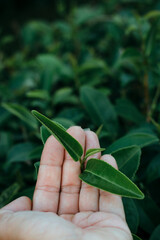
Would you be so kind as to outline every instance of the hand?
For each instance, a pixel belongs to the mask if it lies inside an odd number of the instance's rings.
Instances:
[[[73,161],[69,155],[58,141],[52,136],[47,141],[44,148],[41,159],[37,181],[32,204],[30,199],[26,197],[19,198],[9,204],[0,210],[0,239],[3,240],[89,240],[133,240],[126,221],[121,197],[107,192],[101,191],[80,181],[78,177],[80,171],[80,167],[79,163]],[[85,132],[79,127],[72,127],[67,131],[82,144],[85,151],[90,148],[99,148],[99,142],[96,134],[90,131]],[[92,157],[100,158],[117,168],[116,162],[112,156],[108,155],[100,156],[100,153],[93,155]]]

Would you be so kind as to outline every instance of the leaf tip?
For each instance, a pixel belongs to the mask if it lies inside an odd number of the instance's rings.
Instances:
[[[37,111],[36,110],[32,110],[31,113],[34,115],[36,115]]]

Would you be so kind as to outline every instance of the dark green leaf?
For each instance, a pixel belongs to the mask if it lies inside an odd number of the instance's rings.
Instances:
[[[64,125],[64,130],[68,129],[70,127],[75,125],[75,123],[68,119],[62,118],[55,118],[54,121],[55,122],[58,124],[62,125],[63,127]],[[41,138],[44,145],[46,141],[51,134],[44,126],[41,126],[40,130]]]
[[[57,117],[52,120],[62,125],[62,127],[63,125],[65,129],[67,129],[72,126],[75,126],[75,123],[71,120],[64,118]]]
[[[155,44],[156,35],[156,31],[157,32],[160,20],[160,19],[157,19],[151,27],[150,31],[148,33],[146,41],[146,47],[145,52],[147,56],[150,56],[151,53]]]
[[[130,146],[132,147],[128,147],[120,149],[112,153],[113,157],[116,159],[118,166],[119,170],[121,171],[130,178],[134,177],[135,174],[138,169],[140,163],[141,149],[137,146]]]
[[[7,110],[19,118],[30,126],[35,129],[37,129],[37,125],[38,127],[37,123],[31,113],[24,107],[18,104],[3,103],[2,106]]]
[[[160,236],[160,226],[159,224],[153,232],[149,240],[159,240]]]
[[[8,153],[7,158],[7,163],[19,162],[23,162],[34,159],[32,155],[33,154],[35,149],[35,145],[34,144],[30,142],[25,142],[27,143],[22,143],[14,145],[10,150]]]
[[[124,198],[122,199],[123,201],[124,207],[126,219],[128,225],[132,233],[137,233],[137,231],[139,224],[139,216],[137,208],[134,202],[134,200],[128,198]]]
[[[81,157],[83,153],[83,149],[82,147],[77,140],[75,140],[72,136],[67,133],[64,127],[60,126],[61,125],[57,123],[52,121],[43,115],[38,112],[34,110],[32,112],[35,117],[44,125],[51,134],[55,136],[57,140],[61,143],[68,152],[72,158],[76,161],[78,161]]]
[[[159,178],[160,178],[160,154],[156,155],[153,159],[152,158],[147,168],[146,173],[146,179],[148,183],[150,183]]]
[[[56,92],[53,99],[53,104],[57,105],[58,104],[65,104],[67,103],[76,104],[78,103],[78,99],[77,98],[72,92],[73,92],[73,89],[68,87],[64,88],[62,88],[57,91]]]
[[[81,88],[81,100],[89,115],[94,124],[98,127],[103,124],[104,129],[105,129],[110,132],[110,134],[115,136],[117,133],[117,127],[118,125],[117,118],[115,110],[113,106],[107,97],[97,90],[94,89],[90,87],[85,86]]]
[[[143,115],[141,114],[133,103],[127,99],[118,99],[116,103],[116,110],[118,115],[128,120],[137,124],[140,124],[145,121],[145,119]]]
[[[34,150],[30,152],[29,155],[29,160],[41,159],[40,158],[42,153],[43,147],[41,146],[37,146],[39,147],[35,147],[35,149],[32,149]]]
[[[50,130],[46,130],[48,129],[42,125],[40,128],[40,131],[41,139],[44,145],[46,141],[47,141],[48,137],[52,135],[49,131]]]
[[[143,199],[144,197],[143,193],[139,190],[137,186],[121,172],[117,170],[107,163],[101,160],[97,159],[90,159],[87,163],[87,164],[86,168],[82,174],[80,174],[80,179],[89,184],[96,187],[109,192],[123,196],[128,197],[140,199]]]
[[[154,201],[150,197],[146,196],[142,201],[137,201],[135,202],[139,213],[140,221],[140,228],[141,228],[146,232],[151,234],[154,229],[160,222],[160,209]]]
[[[123,148],[128,147],[134,146],[136,145],[140,147],[141,148],[157,142],[160,140],[155,136],[155,135],[147,133],[139,132],[134,132],[136,133],[131,133],[117,140],[111,145],[107,148],[106,152],[108,153],[112,153]]]
[[[18,183],[14,183],[11,185],[1,193],[0,198],[0,208],[1,208],[5,205],[9,203],[14,196],[15,195],[17,194],[20,188],[19,184]]]

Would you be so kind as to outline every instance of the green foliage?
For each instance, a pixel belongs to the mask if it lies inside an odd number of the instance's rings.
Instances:
[[[97,127],[103,124],[104,129],[114,136],[117,134],[117,118],[116,113],[114,108],[110,102],[105,95],[94,89],[90,87],[82,87],[81,90],[81,99],[90,117],[93,122]],[[106,110],[107,108],[107,112]]]
[[[92,156],[92,155],[105,150],[104,148],[99,148],[95,149],[89,149],[87,150],[84,158],[85,160],[89,157]]]
[[[103,190],[108,191],[112,193],[121,195],[126,197],[130,197],[139,199],[143,199],[144,197],[143,193],[138,189],[136,185],[131,182],[127,177],[107,163],[101,160],[97,159],[89,159],[87,163],[85,170],[80,175],[80,179],[87,183],[88,184],[94,186]]]
[[[150,238],[150,240],[158,240],[160,235],[160,226],[159,224],[152,234]]]
[[[61,125],[57,123],[52,121],[43,115],[38,112],[34,110],[32,112],[35,117],[44,125],[51,134],[55,136],[57,140],[61,143],[68,152],[73,159],[75,161],[79,161],[83,153],[83,149],[82,147],[77,140],[73,138],[70,134],[67,133],[65,128]]]
[[[0,100],[1,104],[0,109],[0,190],[1,194],[5,193],[5,200],[0,202],[2,206],[17,196],[24,194],[31,197],[35,183],[35,177],[34,163],[39,161],[42,149],[41,138],[44,144],[51,134],[42,126],[40,135],[37,122],[30,112],[31,109],[35,109],[66,128],[77,125],[94,130],[99,136],[101,147],[106,149],[105,153],[113,155],[117,161],[120,171],[129,177],[144,193],[146,197],[140,201],[125,199],[124,204],[128,224],[133,233],[144,239],[157,236],[158,226],[160,222],[160,194],[158,190],[160,182],[160,149],[159,145],[160,129],[160,13],[160,1],[154,0],[140,1],[117,0],[111,1],[94,1],[90,0],[84,5],[79,1],[48,1],[40,0],[39,2],[31,3],[30,14],[19,11],[11,14],[16,8],[8,8],[8,4],[3,3],[7,10],[2,12],[1,16],[4,26],[0,30]],[[16,15],[18,20],[9,22]],[[34,21],[29,20],[30,15]],[[14,0],[8,0],[9,4]]]
[[[144,197],[143,193],[139,190],[137,186],[132,182],[123,174],[118,171],[107,163],[101,160],[97,159],[90,159],[87,163],[85,170],[84,169],[84,164],[88,157],[96,153],[106,150],[102,148],[96,149],[88,149],[82,160],[83,149],[79,142],[66,132],[66,129],[61,125],[49,119],[33,109],[32,113],[43,125],[64,147],[70,155],[74,161],[79,161],[81,166],[81,170],[80,179],[91,185],[103,190],[126,197],[130,197],[139,199],[143,199]],[[37,167],[40,163],[35,163],[36,173],[37,171]],[[41,135],[43,143],[44,141],[44,135]]]
[[[126,216],[126,219],[129,227],[132,233],[136,233],[139,225],[139,214],[136,206],[133,200],[128,198],[127,200],[127,198],[123,198],[124,208]]]
[[[140,238],[134,234],[132,234],[133,240],[143,240]]]
[[[130,178],[133,178],[135,175],[138,169],[140,163],[141,149],[137,146],[132,146],[124,148],[123,148],[112,153],[113,157],[116,159],[118,166],[119,170],[121,171],[125,174]]]

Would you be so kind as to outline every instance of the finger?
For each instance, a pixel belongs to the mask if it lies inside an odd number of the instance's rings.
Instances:
[[[114,213],[114,214],[118,215],[122,218],[125,219],[125,217],[123,205],[122,201],[121,196],[117,195],[104,191],[100,190],[100,196],[99,207],[99,211],[104,212]],[[114,167],[114,168],[118,169],[117,163],[116,162],[114,158],[110,155],[106,155],[108,154],[101,156],[101,160],[102,160],[108,163]]]
[[[79,206],[79,194],[81,182],[79,178],[80,170],[80,163],[78,162],[74,162],[73,160],[67,152],[66,150],[65,152],[65,159],[63,165],[62,181],[60,198],[59,209],[59,214],[74,214],[78,212]],[[83,129],[79,127],[75,126],[68,129],[68,134],[72,135],[82,146],[84,150],[85,144],[85,133]]]
[[[81,211],[98,211],[99,206],[99,191],[98,189],[91,186],[83,182],[82,183],[80,194],[79,209]],[[94,132],[90,131],[87,131],[85,132],[86,136],[86,151],[89,149],[94,148],[98,148],[100,147],[98,138],[96,134]],[[100,158],[101,154],[99,153],[93,155],[89,158]]]
[[[56,214],[58,207],[59,197],[61,178],[61,169],[64,157],[64,149],[62,145],[57,141],[55,137],[51,136],[50,136],[45,144],[40,163],[37,182],[36,185],[33,200],[33,210],[38,211],[51,212],[55,212]]]
[[[13,201],[2,208],[0,209],[3,210],[8,210],[16,212],[19,211],[30,211],[31,209],[31,200],[29,198],[24,196],[25,197],[21,197]]]

